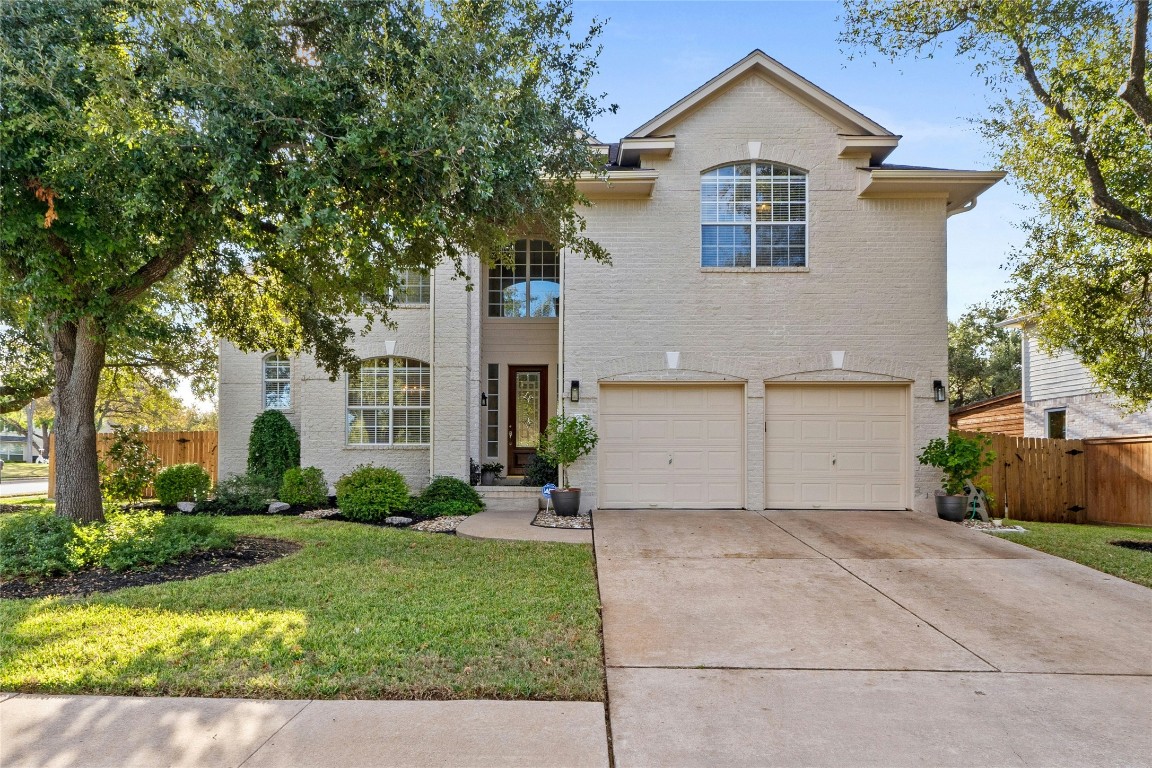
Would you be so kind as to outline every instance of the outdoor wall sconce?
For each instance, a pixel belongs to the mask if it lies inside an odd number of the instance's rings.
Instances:
[[[572,380],[570,388],[570,401],[574,403],[579,402],[580,390],[580,382],[577,380]]]
[[[942,380],[934,380],[933,382],[934,398],[936,402],[946,402],[946,394],[944,385]]]
[[[487,394],[482,392],[480,395],[480,403],[482,407],[487,407],[488,403],[488,398]]]

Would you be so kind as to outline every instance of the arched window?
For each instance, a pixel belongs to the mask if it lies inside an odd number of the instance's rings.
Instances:
[[[278,353],[270,353],[263,358],[263,379],[264,409],[289,409],[291,405],[291,363],[288,358]]]
[[[723,166],[701,174],[701,267],[803,267],[807,265],[807,173],[777,164],[756,161]]]
[[[509,259],[509,266],[495,265],[489,270],[488,287],[488,317],[519,318],[558,317],[560,297],[559,266],[559,255],[555,247],[545,240],[519,240],[515,244]]]
[[[346,424],[348,444],[375,445],[391,445],[406,444],[425,445],[430,443],[430,366],[416,359],[380,357],[363,360],[358,369],[347,376],[347,403]]]

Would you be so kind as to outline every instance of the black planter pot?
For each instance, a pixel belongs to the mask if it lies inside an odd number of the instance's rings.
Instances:
[[[490,486],[495,485],[496,473],[488,470],[481,471],[481,484],[485,486]]]
[[[937,495],[935,498],[938,517],[945,520],[953,522],[962,522],[966,516],[968,503],[968,497],[963,495]]]
[[[580,489],[575,488],[565,490],[557,489],[551,491],[551,497],[556,514],[562,516],[573,516],[578,514],[580,505]]]

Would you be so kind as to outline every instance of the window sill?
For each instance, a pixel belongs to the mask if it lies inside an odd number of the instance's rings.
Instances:
[[[706,273],[806,273],[810,272],[810,267],[803,267],[701,267],[700,271]]]

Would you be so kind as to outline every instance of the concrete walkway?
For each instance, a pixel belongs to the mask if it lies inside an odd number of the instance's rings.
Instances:
[[[465,538],[516,541],[554,542],[578,544],[592,544],[593,538],[591,530],[548,528],[530,525],[536,514],[534,509],[495,507],[472,516],[457,528],[457,535]],[[534,498],[530,500],[535,505]]]
[[[268,701],[225,699],[3,695],[0,705],[0,764],[6,768],[76,768],[235,767],[345,767],[378,766],[424,768],[432,766],[588,766],[607,767],[608,759],[604,706],[594,703],[464,701],[438,702],[390,701]]]
[[[1152,590],[956,525],[912,513],[597,511],[595,521],[615,766],[1145,766],[1152,765]]]

